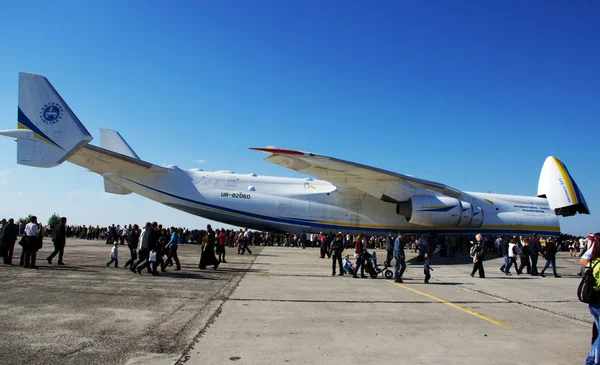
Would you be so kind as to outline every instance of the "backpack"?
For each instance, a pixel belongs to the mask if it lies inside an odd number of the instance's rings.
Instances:
[[[600,300],[600,293],[595,290],[596,284],[596,279],[594,275],[594,270],[597,264],[600,263],[600,260],[595,260],[596,262],[592,265],[591,261],[586,269],[584,274],[578,287],[577,292],[578,299],[582,302],[590,304],[598,303]]]
[[[337,253],[340,249],[341,248],[340,241],[339,242],[336,238],[335,242],[334,240],[331,247],[332,253]]]

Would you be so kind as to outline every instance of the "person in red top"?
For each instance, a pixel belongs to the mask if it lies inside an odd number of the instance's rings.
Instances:
[[[358,278],[357,274],[360,267],[361,273],[361,278],[365,278],[364,271],[364,266],[365,262],[364,255],[363,234],[359,234],[356,239],[355,253],[356,259],[355,269],[353,274],[353,278]]]
[[[219,262],[226,263],[225,258],[226,235],[223,229],[219,232],[218,237],[218,241],[219,239],[217,250],[218,248],[218,256]]]

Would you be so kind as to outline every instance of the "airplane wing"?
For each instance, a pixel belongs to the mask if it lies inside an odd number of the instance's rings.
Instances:
[[[414,187],[423,188],[455,198],[460,199],[464,196],[461,191],[440,183],[429,181],[368,166],[335,158],[299,151],[274,148],[250,148],[253,150],[265,152],[272,154],[264,160],[328,181],[341,187],[354,188],[362,191],[379,199],[390,202],[399,202],[407,200],[414,195]]]

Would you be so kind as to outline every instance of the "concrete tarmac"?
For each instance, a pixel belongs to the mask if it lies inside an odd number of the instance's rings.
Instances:
[[[576,299],[578,260],[560,252],[557,262],[561,278],[554,278],[551,273],[545,278],[520,275],[505,276],[498,269],[502,262],[501,257],[485,261],[486,279],[470,278],[471,260],[465,255],[431,261],[433,270],[431,284],[424,284],[422,264],[410,260],[403,285],[381,278],[371,279],[331,276],[331,259],[319,259],[317,249],[267,247],[263,249],[252,247],[253,255],[235,255],[235,249],[229,249],[228,262],[215,271],[198,269],[199,246],[187,245],[179,249],[183,270],[156,277],[135,275],[124,269],[105,268],[110,246],[92,241],[69,240],[65,256],[66,267],[48,266],[44,259],[51,250],[48,242],[38,257],[39,270],[1,266],[0,327],[0,360],[7,364],[63,363],[72,364],[337,364],[341,363],[470,364],[582,364],[589,350],[592,321],[587,306]],[[127,257],[129,253],[122,249],[119,257]],[[379,262],[385,257],[384,252],[378,252]]]
[[[215,271],[211,268],[203,271],[198,269],[200,245],[182,245],[178,251],[183,271],[174,271],[175,266],[168,267],[167,272],[155,277],[144,272],[141,276],[123,268],[106,267],[111,247],[103,242],[68,239],[64,257],[65,266],[56,266],[57,256],[50,267],[45,258],[54,250],[50,240],[45,240],[43,249],[38,252],[37,269],[27,269],[17,266],[0,265],[0,364],[146,364],[150,363],[173,364],[179,360],[185,350],[205,327],[237,285],[256,255],[235,255],[234,249],[229,249],[229,260]],[[123,265],[129,257],[127,246],[119,246],[119,265]],[[12,263],[18,266],[21,246],[17,245]]]

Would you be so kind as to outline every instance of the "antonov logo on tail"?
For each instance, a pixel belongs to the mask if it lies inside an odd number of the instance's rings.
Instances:
[[[62,119],[63,107],[59,103],[53,102],[44,105],[41,109],[40,117],[44,123],[49,124],[55,124]]]
[[[547,157],[541,174],[537,197],[471,192],[465,192],[443,184],[340,159],[306,152],[271,147],[251,149],[268,153],[267,161],[292,169],[313,179],[275,177],[180,169],[175,166],[163,167],[141,160],[117,131],[101,129],[101,147],[90,145],[91,135],[72,112],[62,114],[68,105],[39,99],[41,95],[48,95],[57,100],[62,100],[47,79],[39,75],[21,73],[19,87],[19,129],[0,131],[0,134],[17,139],[17,163],[39,167],[55,167],[66,160],[101,175],[104,180],[105,191],[114,194],[137,194],[185,212],[228,224],[262,230],[284,232],[308,232],[381,233],[393,231],[414,234],[431,231],[463,234],[486,233],[558,235],[560,230],[557,214],[567,216],[578,213],[589,214],[589,210],[574,181],[558,181],[555,177],[561,174],[558,159]],[[574,187],[574,195],[581,196],[581,202],[567,202],[562,195],[565,183]],[[42,138],[44,124],[58,123],[54,129],[53,140]],[[41,110],[39,119],[24,111]],[[537,214],[529,214],[521,207],[533,208]],[[246,189],[254,194],[242,193]]]

